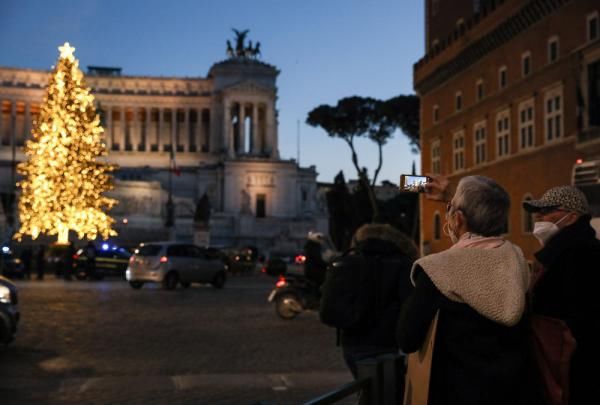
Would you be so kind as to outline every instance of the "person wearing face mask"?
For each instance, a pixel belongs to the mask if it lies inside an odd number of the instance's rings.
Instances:
[[[534,275],[532,294],[532,309],[534,313],[564,320],[569,327],[578,345],[572,357],[569,375],[570,383],[570,395],[569,404],[574,405],[594,402],[598,392],[595,374],[588,371],[595,369],[600,358],[600,302],[597,297],[600,284],[600,242],[595,235],[595,231],[590,224],[589,206],[585,196],[580,190],[572,186],[559,186],[546,191],[539,200],[528,200],[523,203],[524,210],[533,213],[535,221],[533,233],[543,247],[535,255],[536,262],[534,268],[538,269]]]
[[[506,191],[492,179],[482,176],[468,176],[461,179],[454,195],[447,204],[445,231],[454,244],[450,249],[418,259],[413,266],[411,276],[415,288],[403,305],[397,323],[396,336],[401,350],[407,354],[421,349],[433,319],[438,314],[431,370],[428,404],[494,405],[523,404],[532,403],[529,382],[530,364],[527,324],[524,315],[529,278],[528,266],[520,248],[502,238],[508,218],[510,199]],[[448,181],[442,176],[433,176],[433,182],[427,185],[426,198],[443,200]]]

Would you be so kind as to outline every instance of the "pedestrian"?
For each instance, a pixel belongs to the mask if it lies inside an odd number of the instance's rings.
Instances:
[[[600,349],[597,344],[600,340],[600,303],[597,298],[600,281],[600,242],[595,235],[595,231],[590,224],[590,209],[585,195],[574,186],[557,186],[546,191],[539,200],[531,200],[523,202],[523,207],[534,215],[534,228],[533,233],[543,247],[535,253],[536,264],[533,268],[540,269],[540,273],[533,274],[536,279],[532,293],[532,311],[537,314],[560,319],[566,322],[576,342],[576,348],[571,361],[569,376],[569,405],[576,405],[594,402],[591,398],[597,398],[598,391],[594,373],[589,371],[595,369],[600,358]]]
[[[324,235],[319,232],[309,232],[303,249],[305,257],[304,268],[305,277],[313,283],[317,288],[321,286],[325,278],[325,273],[327,265],[326,261],[323,258],[323,245]]]
[[[76,252],[73,242],[69,241],[66,248],[64,260],[63,262],[64,266],[64,276],[65,280],[70,281],[72,280],[74,261],[74,256]]]
[[[97,254],[95,246],[92,241],[88,241],[85,251],[86,259],[86,269],[87,277],[91,280],[96,279],[96,256]]]
[[[37,248],[36,257],[36,261],[37,279],[40,280],[44,280],[45,260],[44,254],[45,252],[44,246],[40,244]]]
[[[22,251],[20,257],[22,265],[23,271],[23,275],[25,279],[31,279],[32,254],[32,250],[30,246],[25,246]]]
[[[395,326],[402,303],[412,289],[410,281],[410,270],[414,261],[418,256],[418,251],[414,242],[404,233],[388,224],[367,224],[360,227],[353,236],[351,251],[355,254],[362,254],[366,259],[363,263],[367,265],[366,271],[373,277],[364,277],[358,288],[371,290],[366,292],[369,298],[365,304],[372,306],[366,310],[367,317],[359,326],[339,329],[340,341],[344,359],[353,376],[357,378],[357,361],[385,354],[398,354],[398,345],[395,338]],[[329,289],[324,286],[322,301],[340,301],[342,297],[328,295],[336,289]],[[344,286],[341,294],[349,292]],[[337,267],[335,261],[332,266]]]
[[[508,193],[492,179],[482,176],[467,176],[460,180],[455,194],[447,204],[445,232],[452,240],[453,246],[447,250],[423,257],[415,262],[411,274],[414,289],[404,304],[398,320],[396,333],[401,351],[412,353],[418,351],[425,341],[429,329],[437,313],[437,329],[434,342],[429,384],[428,405],[527,404],[530,398],[529,377],[531,366],[527,324],[524,314],[529,277],[528,265],[520,248],[502,238],[508,219],[510,202]],[[426,185],[428,198],[441,199],[447,189],[447,178],[432,175],[432,184]]]

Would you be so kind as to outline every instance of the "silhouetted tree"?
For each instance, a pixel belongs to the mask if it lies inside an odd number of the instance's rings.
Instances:
[[[383,163],[383,147],[391,137],[398,127],[410,138],[414,153],[418,150],[418,129],[419,105],[417,96],[398,96],[386,101],[377,100],[373,98],[353,96],[338,100],[337,106],[321,105],[309,112],[306,122],[311,126],[323,128],[329,136],[343,139],[351,150],[351,158],[362,188],[367,195],[370,204],[373,221],[377,222],[379,218],[378,204],[373,189],[375,185]],[[360,165],[355,143],[356,139],[361,137],[367,137],[377,144],[379,153],[378,165],[374,172],[372,181],[370,181],[367,169]]]

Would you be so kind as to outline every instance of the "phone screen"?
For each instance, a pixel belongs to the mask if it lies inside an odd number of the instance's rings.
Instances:
[[[401,175],[400,183],[400,187],[401,191],[416,192],[426,192],[425,184],[432,180],[427,176],[405,175]]]

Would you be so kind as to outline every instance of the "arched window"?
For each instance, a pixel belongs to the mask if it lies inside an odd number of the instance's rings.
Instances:
[[[433,232],[434,236],[434,240],[440,240],[441,238],[441,220],[440,213],[436,211],[434,215],[434,228]]]
[[[527,211],[523,208],[522,209],[522,228],[524,233],[531,233],[533,232],[534,224],[533,215]],[[532,198],[531,194],[526,194],[523,199],[523,201],[527,201],[532,200]]]

